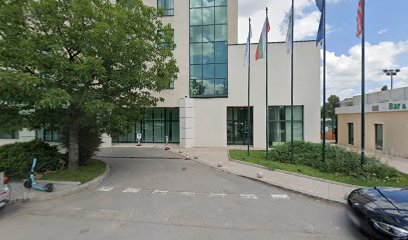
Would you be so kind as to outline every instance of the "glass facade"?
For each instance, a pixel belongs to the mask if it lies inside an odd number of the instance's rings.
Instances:
[[[348,123],[348,144],[353,145],[354,145],[354,124],[352,123]]]
[[[269,138],[269,146],[275,146],[287,142],[291,141],[291,106],[273,106],[269,108],[269,125],[270,129]],[[294,106],[293,112],[294,140],[297,141],[304,141],[304,106]]]
[[[180,138],[179,133],[179,108],[153,108],[146,110],[145,120],[141,122],[137,122],[131,131],[125,135],[113,137],[112,141],[115,143],[135,143],[137,140],[136,136],[138,132],[142,134],[142,142],[147,143],[165,143],[167,135],[169,143],[178,143]]]
[[[190,0],[190,97],[227,97],[228,93],[228,59],[227,22],[228,18],[227,9],[227,0]]]
[[[250,131],[250,144],[253,144],[253,110],[252,106],[250,110],[251,126],[248,130],[248,107],[227,107],[227,145],[247,145],[248,138],[248,134]]]
[[[174,16],[174,0],[158,0],[157,3],[158,8],[162,8],[164,11],[164,16]]]
[[[375,124],[375,148],[378,150],[382,150],[383,148],[383,125],[381,124]]]
[[[18,139],[19,137],[19,133],[18,131],[14,132],[12,132],[0,131],[0,139]]]
[[[36,139],[38,139],[47,142],[61,142],[61,137],[60,130],[56,129],[38,129],[40,130],[36,130],[35,133]]]

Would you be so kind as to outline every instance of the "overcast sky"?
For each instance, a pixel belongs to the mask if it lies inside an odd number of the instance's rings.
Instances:
[[[394,82],[394,87],[403,87],[408,86],[408,29],[406,25],[408,18],[406,11],[408,7],[408,0],[372,0],[366,2],[366,80],[368,92],[379,91],[384,84],[390,86],[390,80],[381,71],[385,68],[401,68],[401,72]],[[356,17],[358,0],[327,0],[327,28],[328,32],[327,41],[327,67],[328,95],[336,94],[342,99],[360,94],[361,70],[361,49],[360,40],[356,38]],[[290,8],[291,0],[239,0],[239,42],[245,43],[248,32],[248,18],[251,17],[253,34],[252,42],[258,41],[261,30],[265,17],[265,6],[269,7],[269,19],[271,26],[271,31],[269,37],[270,41],[284,41],[286,33],[286,15]],[[315,5],[315,0],[295,0],[295,40],[315,40],[320,17],[320,13]]]

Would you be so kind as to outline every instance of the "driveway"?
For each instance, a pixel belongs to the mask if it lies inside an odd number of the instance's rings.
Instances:
[[[0,214],[0,234],[8,239],[59,239],[63,240],[82,239],[193,239],[362,239],[362,237],[346,218],[344,206],[319,201],[252,180],[229,174],[192,161],[183,160],[177,155],[160,149],[132,148],[110,148],[101,150],[98,157],[111,165],[111,175],[97,187],[65,197],[42,202],[35,202],[11,206]]]

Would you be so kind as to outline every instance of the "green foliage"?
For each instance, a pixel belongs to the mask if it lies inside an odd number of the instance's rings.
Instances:
[[[172,30],[170,25],[164,25],[161,21],[162,11],[146,6],[139,0],[118,1],[117,5],[110,1],[90,0],[73,0],[69,1],[55,0],[8,0],[0,2],[0,129],[5,130],[15,130],[23,128],[36,129],[46,127],[50,125],[70,127],[76,129],[86,126],[92,123],[98,135],[104,132],[109,134],[126,131],[141,117],[142,110],[155,105],[163,100],[153,93],[163,90],[172,81],[177,78],[178,69],[172,50],[176,46],[172,41]]]
[[[97,133],[94,127],[87,125],[89,126],[82,126],[79,131],[79,164],[80,166],[84,166],[87,161],[93,156],[94,156],[95,152],[99,150],[99,147],[102,142],[102,140],[98,132]],[[63,131],[62,142],[63,146],[68,149],[69,147],[69,142],[68,129],[64,129]]]
[[[326,108],[327,106],[327,117],[334,119],[336,114],[335,113],[335,108],[340,107],[340,101],[339,97],[335,95],[332,95],[328,98]]]
[[[322,172],[345,175],[365,179],[373,179],[386,180],[392,178],[396,178],[400,176],[400,174],[397,170],[382,163],[377,159],[370,157],[366,157],[366,160],[363,166],[361,166],[360,155],[357,153],[348,151],[342,148],[335,146],[329,144],[326,148],[327,152],[326,153],[327,158],[325,163],[322,160],[322,151],[321,144],[317,144],[306,142],[294,142],[294,163],[302,165],[309,166]],[[270,158],[271,160],[285,163],[290,163],[291,155],[291,143],[285,143],[285,144],[278,146],[271,151]]]
[[[4,169],[5,171],[10,173],[11,176],[18,178],[22,178],[27,177],[31,168],[33,156],[37,158],[37,165],[35,171],[40,173],[48,171],[54,171],[59,169],[66,164],[61,160],[62,155],[58,152],[58,148],[38,140],[28,142],[23,142],[1,146],[0,149],[0,169]]]

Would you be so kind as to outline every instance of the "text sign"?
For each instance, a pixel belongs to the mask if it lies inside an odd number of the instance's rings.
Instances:
[[[388,110],[407,110],[408,108],[407,104],[405,103],[389,103],[388,106]]]

